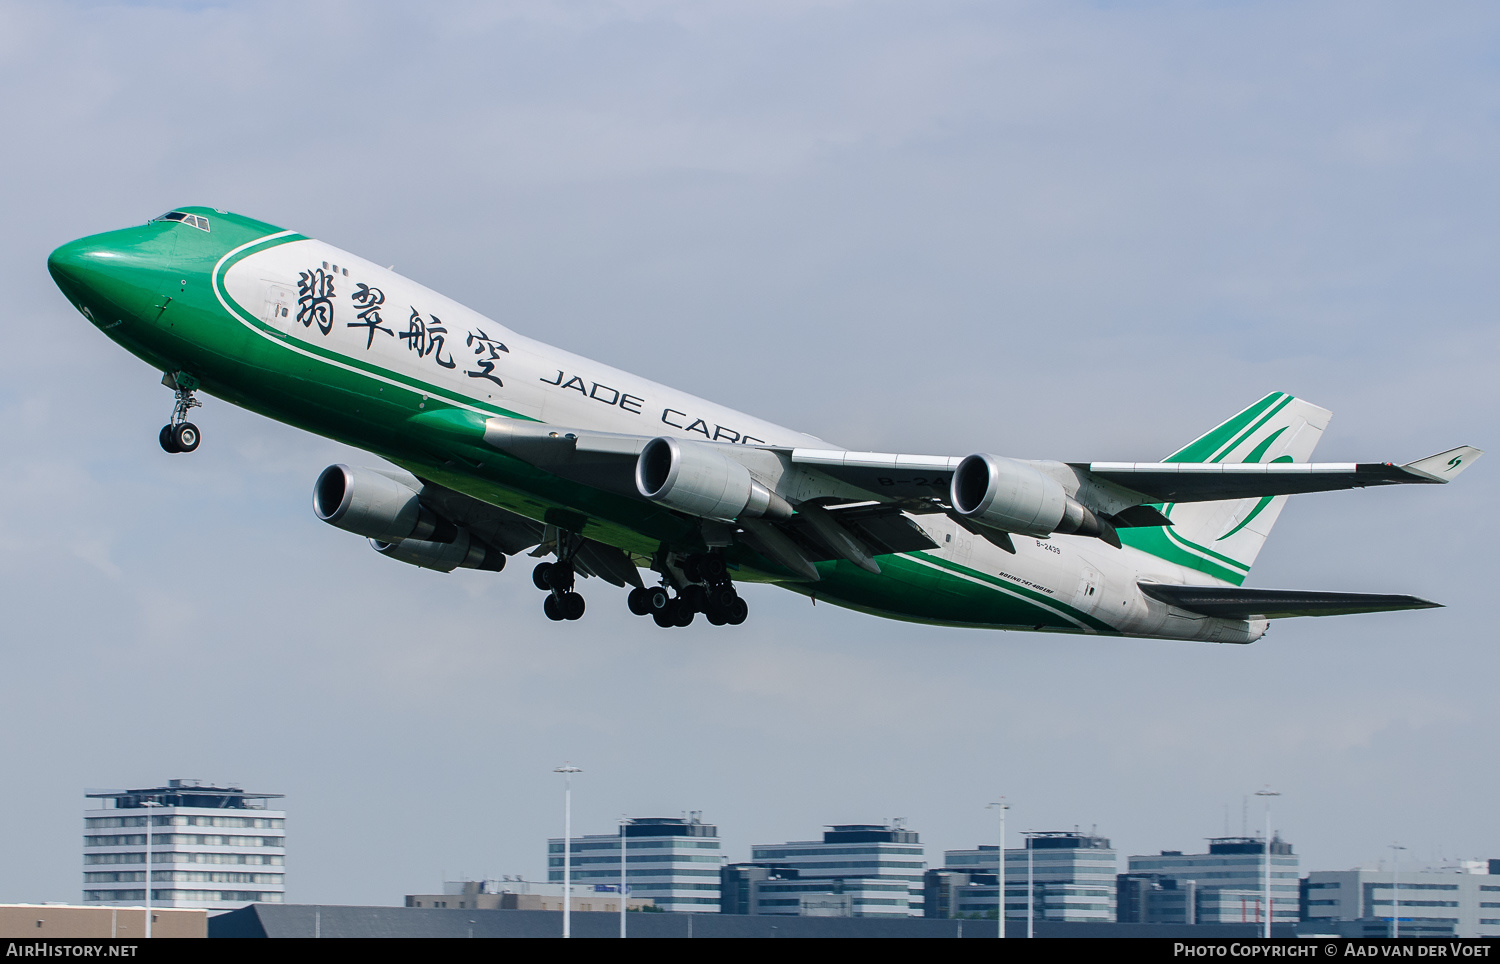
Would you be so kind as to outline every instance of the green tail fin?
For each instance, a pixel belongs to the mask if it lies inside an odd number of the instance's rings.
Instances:
[[[1234,585],[1242,584],[1286,501],[1286,495],[1232,501],[1166,504],[1157,507],[1174,523],[1169,527],[1119,529],[1123,543]],[[1167,457],[1163,462],[1221,462],[1244,463],[1307,462],[1331,417],[1331,412],[1279,391],[1266,396]]]

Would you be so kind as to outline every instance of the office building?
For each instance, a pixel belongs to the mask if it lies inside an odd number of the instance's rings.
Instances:
[[[1193,881],[1180,881],[1157,874],[1141,873],[1129,873],[1117,875],[1117,922],[1148,924],[1195,924],[1197,913],[1197,884]]]
[[[1433,936],[1450,933],[1459,938],[1500,937],[1500,875],[1485,872],[1495,865],[1475,862],[1472,866],[1440,870],[1400,869],[1396,875],[1389,870],[1312,871],[1303,883],[1304,922],[1363,922],[1361,933],[1384,935],[1390,932],[1392,916],[1399,917],[1402,936]]]
[[[1007,849],[1005,859],[1006,919],[1025,920],[1028,915],[1028,879],[1031,883],[1030,913],[1035,921],[1114,921],[1118,856],[1107,837],[1075,832],[1039,832],[1026,835],[1024,847]],[[927,916],[952,917],[993,916],[997,909],[998,846],[981,846],[977,849],[946,851],[942,871],[929,871],[926,877],[928,901],[937,900],[937,906],[928,908]]]
[[[1117,879],[1117,922],[1124,923],[1204,925],[1211,924],[1254,924],[1264,922],[1263,892],[1223,887],[1202,887],[1194,880],[1181,880],[1156,874],[1120,874]]]
[[[563,904],[563,883],[529,881],[517,877],[485,880],[444,881],[443,894],[412,894],[405,897],[405,907],[470,910],[540,910],[561,911]],[[572,885],[571,911],[579,912],[619,913],[618,883],[606,884]],[[637,911],[655,907],[651,899],[629,896],[627,900],[627,911]]]
[[[166,786],[129,790],[89,792],[86,796],[101,802],[98,808],[85,810],[83,904],[142,905],[149,874],[152,906],[228,910],[253,902],[282,902],[285,894],[285,811],[266,809],[266,801],[281,798],[281,794],[251,793],[236,787],[219,787],[190,780],[170,780]]]
[[[781,865],[744,863],[725,866],[721,874],[721,912],[733,914],[840,917],[896,917],[911,916],[909,882],[883,877],[866,878],[802,876],[798,870]]]
[[[1186,854],[1180,851],[1164,851],[1156,855],[1129,856],[1127,872],[1131,875],[1147,874],[1174,880],[1179,884],[1194,883],[1196,891],[1196,923],[1241,923],[1244,916],[1253,921],[1264,921],[1263,898],[1266,868],[1266,840],[1262,837],[1223,837],[1210,839],[1208,854]],[[1275,923],[1295,923],[1300,915],[1299,858],[1289,843],[1273,836],[1270,845],[1270,887]],[[1210,889],[1231,892],[1220,895],[1207,894]]]
[[[750,913],[800,914],[805,898],[848,895],[850,917],[920,915],[922,911],[924,855],[918,834],[898,825],[830,825],[820,841],[800,841],[752,846],[752,864],[775,864],[784,869],[780,879],[753,881],[758,908]],[[814,901],[821,906],[832,907],[830,902]]]
[[[626,881],[630,897],[648,899],[657,907],[667,911],[715,911],[719,905],[721,850],[716,827],[702,822],[698,811],[681,818],[638,818],[625,821],[623,838],[626,842]],[[617,885],[620,877],[620,832],[573,837],[571,848],[572,882],[575,886]],[[548,882],[563,882],[564,842],[560,837],[548,841]]]

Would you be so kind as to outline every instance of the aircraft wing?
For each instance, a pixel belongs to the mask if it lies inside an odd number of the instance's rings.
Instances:
[[[739,519],[744,538],[770,559],[813,580],[812,561],[843,557],[872,572],[880,571],[875,556],[932,547],[931,539],[907,516],[941,511],[1010,552],[1015,551],[1007,533],[981,520],[970,520],[949,505],[951,481],[964,459],[960,457],[848,451],[844,449],[687,442],[702,454],[743,463],[751,478],[781,501],[782,515]],[[1404,465],[1388,463],[1072,463],[1033,460],[1025,464],[1058,482],[1069,497],[1097,515],[1094,534],[1117,546],[1116,528],[1172,525],[1154,506],[1166,503],[1219,501],[1402,483],[1443,483],[1456,476],[1482,453],[1473,447],[1462,447]],[[644,499],[637,487],[636,463],[653,438],[491,417],[483,422],[483,443],[558,476],[631,499]]]
[[[1146,595],[1175,607],[1208,616],[1241,619],[1254,617],[1273,618],[1338,615],[1435,608],[1442,608],[1441,604],[1408,595],[1269,590],[1219,586],[1188,586],[1141,582],[1138,586]]]
[[[1074,469],[1147,497],[1141,501],[1157,503],[1219,501],[1397,484],[1438,484],[1450,481],[1483,453],[1479,449],[1464,446],[1406,464],[1380,463],[1130,463],[1099,462],[1070,465]]]

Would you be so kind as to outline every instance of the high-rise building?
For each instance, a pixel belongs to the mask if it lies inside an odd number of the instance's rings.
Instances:
[[[830,825],[820,841],[802,841],[752,846],[752,859],[755,864],[773,864],[785,870],[778,879],[755,881],[757,901],[752,913],[803,914],[809,897],[847,894],[850,916],[905,916],[922,914],[924,853],[917,833],[900,826],[876,825]]]
[[[1435,871],[1402,868],[1395,874],[1390,870],[1313,871],[1303,883],[1305,921],[1363,921],[1371,925],[1360,932],[1372,936],[1383,936],[1396,930],[1391,918],[1399,916],[1402,936],[1427,936],[1448,933],[1460,938],[1500,937],[1500,875],[1484,872],[1495,865],[1493,861],[1475,866]]]
[[[1031,915],[1037,921],[1114,921],[1115,913],[1116,877],[1118,856],[1108,838],[1076,832],[1039,832],[1027,834],[1023,848],[1007,848],[1005,858],[1006,919],[1025,920],[1028,914],[1028,880],[1032,881]],[[981,846],[976,849],[946,851],[943,869],[927,873],[929,902],[928,917],[992,916],[997,908],[997,886],[998,846]],[[930,906],[935,898],[940,906]]]
[[[626,842],[626,881],[630,897],[647,899],[663,911],[716,911],[719,905],[720,845],[716,826],[702,823],[699,811],[682,818],[637,818],[625,821],[623,838]],[[576,836],[571,843],[572,884],[578,885],[617,885],[620,875],[621,833]],[[561,883],[564,877],[564,841],[561,837],[548,840],[548,882]]]
[[[101,801],[99,808],[85,810],[83,903],[88,904],[139,905],[145,900],[148,874],[153,906],[228,910],[256,901],[279,902],[285,900],[285,811],[266,809],[266,801],[281,798],[281,794],[251,793],[236,787],[219,787],[188,780],[171,780],[163,787],[86,793],[86,797]]]
[[[1265,910],[1262,906],[1266,868],[1266,840],[1262,837],[1223,837],[1209,839],[1209,851],[1205,854],[1186,854],[1180,851],[1163,851],[1157,855],[1129,856],[1128,871],[1131,875],[1147,874],[1172,879],[1180,884],[1193,881],[1196,891],[1196,923],[1264,921]],[[1295,923],[1299,917],[1299,860],[1290,843],[1273,836],[1270,842],[1270,886],[1274,923]],[[1214,889],[1235,892],[1217,895],[1206,893]]]

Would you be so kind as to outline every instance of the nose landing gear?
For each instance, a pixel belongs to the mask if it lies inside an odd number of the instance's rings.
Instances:
[[[197,426],[185,419],[188,413],[193,407],[201,407],[202,403],[194,396],[199,383],[195,378],[182,372],[165,374],[162,383],[175,390],[175,401],[171,421],[160,430],[159,442],[163,450],[171,454],[188,453],[197,449],[201,441],[201,433]]]

